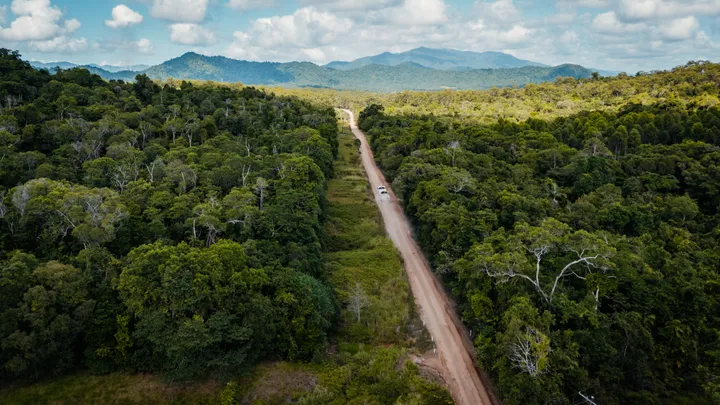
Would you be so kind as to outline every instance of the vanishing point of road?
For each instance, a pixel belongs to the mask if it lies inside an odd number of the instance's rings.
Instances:
[[[386,230],[403,258],[414,298],[422,319],[434,341],[441,365],[441,373],[448,386],[457,405],[492,405],[499,403],[489,389],[484,385],[470,353],[474,350],[473,346],[457,316],[447,294],[431,271],[428,263],[419,247],[411,236],[409,223],[403,211],[374,160],[373,154],[364,134],[357,126],[352,111],[342,110],[348,115],[351,129],[356,138],[361,141],[361,152],[362,162],[373,190],[377,204],[382,214]],[[381,201],[376,191],[380,185],[386,186],[390,197],[389,201]]]

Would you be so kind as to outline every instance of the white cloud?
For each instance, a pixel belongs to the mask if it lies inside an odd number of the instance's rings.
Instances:
[[[120,4],[112,9],[111,16],[112,14],[112,20],[106,20],[105,23],[108,27],[115,28],[122,28],[134,25],[139,23],[143,21],[143,17],[142,15],[123,4]]]
[[[318,8],[322,8],[337,11],[360,11],[375,10],[398,6],[402,4],[404,0],[365,0],[361,1],[353,0],[300,0],[299,3],[304,6],[314,6]]]
[[[534,30],[525,27],[519,24],[514,25],[508,30],[497,29],[486,26],[482,20],[476,22],[467,24],[466,30],[459,30],[455,35],[459,37],[463,36],[462,32],[464,31],[467,36],[471,38],[471,44],[476,46],[485,47],[496,50],[510,48],[525,47],[532,44],[531,40]]]
[[[209,45],[215,43],[215,36],[213,32],[197,24],[187,23],[178,23],[170,25],[171,34],[170,38],[172,43],[188,45]]]
[[[701,56],[717,54],[718,49],[704,32],[710,32],[699,17],[714,12],[713,4],[720,4],[720,0],[656,0],[651,7],[641,2],[634,10],[624,9],[623,0],[556,0],[558,12],[545,16],[532,16],[523,6],[528,0],[475,0],[474,7],[461,15],[442,0],[296,0],[303,7],[289,14],[251,20],[248,29],[234,33],[232,43],[223,50],[225,55],[241,59],[283,61],[302,60],[324,63],[334,60],[349,60],[386,51],[401,52],[420,46],[478,51],[499,51],[511,53],[518,57],[548,64],[576,63],[588,66],[633,72],[655,63],[657,67],[670,67]],[[255,0],[221,0],[225,3],[235,1],[238,8],[248,8],[260,2]],[[677,9],[679,4],[687,6],[678,17],[666,14],[668,9]],[[688,15],[688,10],[699,13]]]
[[[685,0],[681,1],[671,0],[620,0],[618,8],[618,13],[619,17],[626,21],[639,21],[655,19],[679,18],[694,15],[701,15],[708,16],[720,14],[720,0]]]
[[[59,36],[52,39],[43,41],[34,41],[30,42],[30,48],[38,52],[49,53],[69,53],[67,52],[75,53],[87,50],[89,46],[88,41],[84,38],[73,38],[65,36]]]
[[[607,8],[611,5],[609,0],[557,0],[558,5],[568,7],[601,8]]]
[[[0,27],[0,40],[11,42],[21,42],[30,41],[30,47],[41,52],[49,52],[56,48],[58,52],[69,51],[79,51],[87,48],[87,41],[83,39],[76,39],[66,36],[82,27],[81,23],[76,19],[61,20],[63,13],[48,0],[13,0],[10,9],[16,17],[8,27]],[[0,10],[0,21],[4,26],[7,8],[3,6]]]
[[[44,40],[55,36],[62,30],[58,23],[63,13],[56,7],[51,5],[50,0],[14,0],[11,6],[11,10],[17,17],[8,28],[2,28],[0,31],[0,39],[11,41]]]
[[[680,41],[694,38],[700,27],[699,21],[693,16],[682,18],[673,20],[666,24],[663,24],[660,29],[664,39],[668,41]]]
[[[576,14],[567,12],[562,12],[546,17],[543,22],[544,24],[557,25],[568,25],[574,23],[577,17]]]
[[[273,8],[276,4],[276,0],[228,0],[227,6],[234,9],[245,11],[254,9]]]
[[[204,20],[208,5],[208,0],[153,0],[153,4],[151,10],[152,17],[178,22],[200,22]]]
[[[152,53],[154,48],[152,43],[149,39],[145,38],[143,38],[138,41],[136,45],[137,45],[138,52],[142,53],[143,54],[150,54]]]
[[[64,32],[67,33],[71,33],[75,31],[81,27],[81,23],[76,19],[72,19],[68,20],[64,20]]]
[[[0,6],[0,25],[2,25],[6,23],[7,6],[3,5],[4,6]]]
[[[308,58],[312,61],[316,62],[321,63],[326,60],[326,55],[324,51],[320,48],[312,48],[308,49],[304,49],[303,51],[307,57]]]
[[[499,25],[518,21],[522,18],[520,11],[515,6],[512,0],[498,0],[494,2],[476,2],[475,7],[483,20]]]
[[[621,16],[629,20],[646,20],[654,17],[658,11],[658,5],[659,1],[655,0],[621,0],[619,10]]]
[[[255,60],[270,59],[290,60],[295,59],[308,60],[323,62],[326,54],[322,47],[331,46],[342,39],[355,27],[351,20],[326,11],[320,11],[312,7],[304,7],[289,15],[258,19],[253,22],[247,32],[234,32],[234,40],[225,53],[232,57]]]
[[[314,48],[320,45],[325,45],[335,40],[338,35],[349,32],[353,26],[352,20],[339,17],[332,13],[318,11],[312,8],[303,8],[298,10],[294,14],[280,17],[262,18],[255,21],[248,33],[254,45],[265,47],[280,46],[287,45],[302,48]]]
[[[644,31],[648,29],[647,25],[640,23],[625,23],[620,21],[614,11],[604,13],[600,14],[595,17],[592,23],[592,27],[593,31],[600,33],[614,35],[619,35]]]
[[[402,25],[431,25],[444,23],[448,20],[447,13],[447,6],[443,0],[405,0],[401,6],[389,8],[384,10],[385,12],[381,14],[384,19],[395,24]]]

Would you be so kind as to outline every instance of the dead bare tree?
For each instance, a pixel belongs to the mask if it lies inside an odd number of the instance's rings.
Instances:
[[[243,165],[241,171],[242,169],[242,176],[241,174],[242,182],[242,186],[245,187],[247,179],[251,171],[252,167],[251,165]]]
[[[446,147],[444,149],[446,154],[450,156],[451,156],[451,161],[452,167],[455,167],[455,162],[456,156],[458,152],[461,148],[460,147],[460,142],[455,140],[448,143]]]
[[[0,193],[0,219],[4,218],[6,215],[8,211],[8,209],[4,202],[5,193],[3,192],[4,193]]]
[[[260,177],[258,177],[256,181],[256,190],[258,191],[259,195],[259,210],[261,211],[263,210],[264,194],[264,190],[268,187],[268,183],[264,178]]]
[[[156,157],[151,163],[145,164],[145,168],[148,174],[148,179],[150,183],[153,183],[156,177],[159,173],[165,166],[164,161],[160,157]]]
[[[12,201],[13,205],[17,210],[22,218],[25,215],[26,209],[30,199],[30,191],[28,185],[22,185],[18,186],[12,196]]]
[[[369,305],[369,301],[368,297],[365,292],[360,283],[356,283],[351,292],[349,296],[348,303],[348,309],[356,315],[357,320],[358,324],[361,320],[361,311]]]
[[[526,373],[533,377],[539,376],[545,369],[542,363],[550,351],[549,344],[544,352],[542,348],[544,337],[534,327],[527,327],[525,333],[521,333],[517,338],[517,342],[511,345],[511,352],[510,359],[515,367],[519,369],[522,373]]]
[[[118,165],[115,169],[113,176],[113,183],[119,188],[121,195],[124,191],[124,189],[131,180],[132,172],[128,166],[124,165]]]
[[[142,138],[141,149],[144,149],[146,145],[147,140],[153,135],[153,126],[150,124],[146,122],[142,122],[139,126],[139,130]]]

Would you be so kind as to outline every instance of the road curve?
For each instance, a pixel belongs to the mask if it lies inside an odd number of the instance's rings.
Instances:
[[[486,389],[474,364],[473,358],[470,354],[474,349],[463,328],[445,291],[434,276],[426,259],[411,235],[409,222],[380,170],[375,163],[373,154],[364,134],[357,126],[352,112],[348,110],[341,110],[348,114],[351,129],[356,138],[361,141],[361,152],[362,162],[372,187],[375,198],[383,218],[386,230],[403,258],[414,298],[421,317],[427,329],[433,338],[442,368],[441,372],[457,405],[493,405],[499,403],[490,390]],[[390,197],[389,201],[381,201],[376,190],[379,185],[386,186]]]

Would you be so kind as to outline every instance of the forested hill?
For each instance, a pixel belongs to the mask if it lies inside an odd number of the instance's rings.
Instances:
[[[523,86],[528,83],[538,83],[552,81],[559,77],[587,78],[592,76],[593,71],[576,65],[562,65],[555,67],[530,66],[508,69],[485,69],[461,71],[435,70],[412,63],[406,63],[395,66],[377,65],[373,64],[350,70],[339,70],[320,66],[307,62],[276,63],[242,61],[219,56],[206,56],[190,52],[140,72],[154,79],[165,79],[170,78],[192,80],[206,80],[224,82],[239,82],[249,85],[272,85],[290,87],[328,88],[350,90],[364,90],[384,92],[407,90],[474,89],[485,89],[493,87]],[[109,72],[97,67],[87,67],[93,72],[108,80],[119,80],[132,81],[138,72],[129,71]]]
[[[519,122],[500,119],[469,120],[435,115],[387,114],[380,105],[372,105],[361,113],[360,125],[369,134],[375,157],[415,226],[418,238],[431,263],[455,296],[464,321],[473,332],[480,366],[491,374],[505,404],[577,404],[581,403],[614,404],[720,404],[720,146],[717,65],[692,63],[683,68],[653,76],[583,83],[556,83],[556,92],[582,87],[600,101],[612,100],[636,86],[654,94],[656,102],[645,105],[630,103],[613,111],[584,111],[554,119],[530,118]],[[518,104],[535,105],[552,96],[552,90],[532,89],[509,93]]]
[[[326,181],[331,174],[338,144],[336,118],[333,109],[319,109],[293,98],[280,98],[255,89],[184,85],[161,87],[142,75],[133,83],[108,82],[84,69],[63,70],[54,75],[34,69],[14,52],[0,50],[0,247],[0,381],[56,376],[85,366],[98,373],[116,370],[159,372],[175,380],[240,371],[263,359],[309,359],[326,352],[328,330],[338,312],[321,257]]]
[[[386,52],[378,55],[363,57],[350,62],[331,62],[324,66],[340,70],[349,70],[372,64],[394,66],[406,63],[414,63],[432,69],[461,71],[477,69],[514,68],[528,66],[547,66],[542,64],[517,58],[511,55],[500,52],[473,52],[448,49],[434,49],[421,47],[404,52],[398,53]]]

